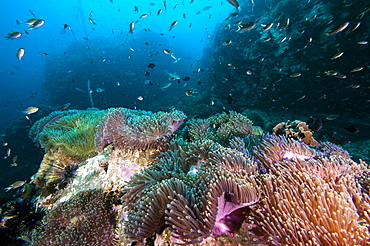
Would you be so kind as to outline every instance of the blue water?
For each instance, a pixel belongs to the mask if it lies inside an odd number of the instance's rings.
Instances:
[[[193,71],[197,69],[197,61],[202,59],[202,51],[210,39],[206,34],[212,34],[216,25],[224,20],[235,8],[225,1],[193,1],[167,1],[167,10],[164,11],[163,1],[144,1],[132,3],[132,1],[90,1],[79,0],[75,1],[6,1],[0,11],[2,18],[0,32],[4,37],[7,33],[18,31],[24,33],[21,38],[10,40],[0,39],[1,59],[0,64],[1,84],[0,101],[2,117],[0,127],[0,133],[8,125],[22,115],[21,111],[30,106],[44,105],[57,106],[58,102],[52,100],[53,97],[72,93],[75,97],[66,99],[65,103],[71,103],[71,107],[82,108],[91,106],[87,94],[77,93],[76,89],[62,81],[68,77],[68,71],[76,76],[80,74],[84,76],[76,87],[86,87],[86,81],[90,78],[92,89],[101,88],[107,90],[101,82],[97,82],[86,66],[75,67],[69,69],[65,61],[76,57],[77,52],[86,53],[90,52],[86,46],[101,52],[94,62],[100,62],[105,58],[109,64],[106,69],[113,69],[122,71],[122,77],[126,72],[138,74],[132,78],[125,76],[119,83],[124,86],[129,83],[136,85],[126,88],[121,93],[122,97],[130,97],[127,101],[101,104],[94,105],[103,108],[114,106],[131,107],[130,102],[138,104],[137,96],[142,96],[146,99],[146,94],[151,94],[154,101],[156,93],[163,96],[162,90],[144,91],[142,85],[146,79],[157,80],[155,86],[159,87],[169,83],[168,76],[164,76],[164,70],[171,72],[177,71],[181,77],[190,76],[194,83],[198,80],[198,76],[191,76]],[[61,71],[58,78],[62,82],[57,85],[61,90],[45,90],[45,83],[49,82],[45,77],[45,64],[62,56],[63,60],[57,61],[58,67],[52,67],[57,71]],[[31,31],[25,23],[27,19],[34,17],[29,10],[34,13],[36,18],[45,19],[45,24],[37,29]],[[25,54],[21,62],[14,56],[19,48],[25,48]],[[174,64],[174,60],[168,55],[164,54],[163,49],[170,49],[180,61]],[[121,60],[104,57],[104,49],[109,53],[116,52],[117,57],[121,56]],[[80,46],[70,52],[63,55],[76,40]],[[133,34],[129,34],[129,23],[137,21]],[[171,86],[166,93],[175,93],[177,88],[183,95],[183,89]],[[158,50],[158,55],[152,59],[144,50],[149,49],[153,53]],[[147,65],[151,62],[156,64],[156,69],[148,69]],[[178,20],[178,24],[169,32],[170,24]],[[63,29],[65,23],[72,28],[75,38],[69,29]],[[142,69],[149,71],[152,75],[146,77]],[[89,23],[90,11],[92,18],[96,25]],[[94,99],[98,102],[100,95],[95,92]],[[155,45],[145,45],[144,42],[155,42]],[[134,59],[123,59],[130,54]],[[138,12],[133,11],[135,4],[138,8]],[[159,8],[163,10],[161,14],[157,15]],[[148,14],[144,19],[139,17],[144,14]],[[206,10],[202,9],[208,6],[213,6]],[[28,30],[29,34],[25,34],[24,30]],[[143,100],[143,105],[149,100]],[[151,29],[147,33],[144,29]]]

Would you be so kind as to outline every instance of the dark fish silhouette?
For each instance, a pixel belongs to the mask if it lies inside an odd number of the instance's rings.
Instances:
[[[310,129],[314,132],[317,132],[322,129],[323,123],[320,117],[313,118],[312,115],[307,122]]]
[[[336,132],[335,132],[331,134],[327,134],[329,135],[327,136],[329,141],[335,144],[339,145],[343,145],[347,143],[348,141],[346,137]]]
[[[359,131],[360,130],[356,127],[352,125],[351,125],[347,127],[345,127],[343,128],[349,132],[354,133],[358,133]]]
[[[229,104],[230,104],[234,103],[234,99],[230,93],[227,98],[228,105]]]

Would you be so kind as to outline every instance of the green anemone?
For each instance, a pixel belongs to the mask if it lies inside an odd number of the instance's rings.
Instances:
[[[60,149],[64,155],[74,160],[83,160],[93,156],[96,152],[94,143],[96,126],[101,120],[106,111],[90,109],[89,110],[79,111],[74,110],[71,114],[67,114],[53,123],[46,125],[38,135],[38,140],[42,148],[46,151],[53,149]]]

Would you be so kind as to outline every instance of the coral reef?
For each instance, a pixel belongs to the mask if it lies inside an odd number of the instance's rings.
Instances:
[[[300,131],[307,131],[299,121],[291,128],[284,126],[281,135],[263,133],[259,127],[254,126],[245,115],[234,112],[227,112],[204,119],[190,119],[183,128],[178,129],[186,116],[178,111],[156,113],[118,108],[105,111],[88,110],[84,113],[79,111],[62,117],[58,114],[37,123],[42,130],[34,130],[32,136],[38,139],[44,148],[48,145],[42,141],[47,138],[46,133],[57,128],[62,136],[73,130],[66,126],[68,120],[77,121],[77,116],[86,115],[79,120],[86,122],[89,114],[98,112],[100,121],[93,124],[92,147],[76,146],[92,153],[77,161],[65,153],[61,145],[48,147],[39,170],[32,179],[39,191],[33,192],[32,198],[37,208],[43,207],[46,213],[41,226],[31,235],[34,245],[64,244],[73,245],[165,245],[188,244],[211,245],[292,245],[307,244],[330,245],[334,240],[342,245],[368,245],[370,226],[369,171],[366,162],[355,163],[343,148],[323,141],[316,146],[298,137]]]

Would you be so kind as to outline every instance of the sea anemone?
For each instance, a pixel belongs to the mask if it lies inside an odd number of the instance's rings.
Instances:
[[[255,146],[253,150],[253,155],[256,159],[260,169],[263,173],[267,171],[276,163],[280,161],[285,160],[291,161],[297,159],[302,161],[304,160],[308,160],[316,156],[315,150],[311,148],[303,142],[298,141],[291,138],[287,138],[282,136],[271,135],[267,135],[261,142],[261,143]]]
[[[80,161],[89,158],[95,154],[94,137],[95,139],[95,127],[100,121],[105,111],[101,111],[93,109],[80,111],[73,110],[73,114],[65,115],[54,122],[44,126],[42,131],[38,135],[37,140],[45,151],[60,149],[64,155],[71,159]]]
[[[211,235],[221,235],[225,233],[235,233],[240,227],[245,217],[247,207],[257,202],[259,198],[257,186],[254,180],[255,168],[246,168],[250,163],[242,153],[228,149],[216,144],[218,150],[211,154],[209,161],[204,162],[202,155],[190,156],[181,148],[164,153],[162,157],[156,160],[152,166],[143,169],[138,173],[132,176],[125,190],[125,194],[122,199],[127,213],[127,218],[125,222],[126,232],[131,240],[141,240],[153,235],[157,229],[169,226],[173,229],[173,237],[187,243],[196,243]]]
[[[214,137],[210,127],[210,123],[208,120],[200,119],[192,119],[187,122],[188,127],[187,131],[189,139],[192,141],[194,141],[204,139],[214,139]]]
[[[290,162],[286,161],[280,164],[276,164],[272,173],[267,175],[261,176],[259,184],[262,193],[262,197],[255,210],[251,211],[248,222],[256,226],[253,230],[256,241],[265,245],[330,245],[334,242],[340,245],[368,245],[369,231],[369,222],[361,213],[366,214],[370,212],[369,203],[362,194],[352,175],[358,167],[340,167],[349,164],[344,161],[336,159],[320,161],[311,160],[307,163],[300,161]],[[310,167],[318,172],[306,172]],[[333,178],[325,173],[336,174]],[[328,172],[324,169],[334,169]],[[364,208],[368,209],[364,213]]]
[[[95,143],[97,151],[102,151],[108,144],[113,144],[114,148],[122,150],[140,150],[157,149],[163,146],[170,135],[179,127],[186,116],[181,111],[172,111],[168,113],[161,112],[155,113],[125,109],[126,108],[115,108],[108,111],[103,120],[98,126],[95,138]]]
[[[350,157],[349,153],[341,147],[332,143],[328,142],[322,142],[317,146],[319,151],[320,151],[326,156],[332,156],[336,155],[337,156],[341,156],[345,158],[349,159]]]
[[[179,128],[186,117],[186,115],[182,112],[178,110],[173,110],[169,112],[170,113],[160,111],[156,113],[156,117],[163,122],[163,123],[168,125],[170,129],[171,133],[173,133]]]
[[[39,135],[45,128],[61,119],[63,117],[67,115],[72,115],[78,112],[78,110],[71,110],[67,111],[55,111],[51,113],[47,116],[41,119],[34,123],[30,130],[29,136],[34,142],[39,143]]]
[[[258,127],[252,126],[252,122],[244,115],[232,111],[228,112],[224,112],[218,115],[209,117],[208,119],[195,119],[191,120],[186,124],[188,125],[187,132],[189,139],[192,141],[209,139],[224,145],[229,145],[229,140],[235,137],[243,137],[253,135],[258,135],[261,133],[261,129]]]
[[[33,245],[78,245],[97,245],[115,245],[115,223],[114,214],[111,207],[107,205],[107,195],[100,190],[86,190],[78,193],[68,200],[57,205],[46,215],[43,221],[44,227],[35,233],[35,242]]]
[[[356,177],[357,181],[361,186],[363,192],[370,196],[370,170],[365,170]]]
[[[167,210],[165,210],[165,224],[170,226],[174,229],[173,233],[173,237],[178,238],[187,243],[193,243],[200,242],[211,235],[215,236],[232,233],[236,233],[239,229],[245,218],[248,207],[257,202],[258,198],[256,186],[254,183],[247,179],[237,175],[229,175],[225,171],[201,168],[198,172],[199,179],[197,179],[198,185],[193,184],[189,189],[191,193],[188,197],[184,196],[172,197],[171,201],[167,206]]]
[[[234,111],[224,112],[222,114],[215,116],[211,116],[208,120],[214,129],[215,127],[216,135],[222,142],[227,143],[233,137],[243,137],[247,135],[252,135],[253,131],[252,121],[251,121],[245,116],[241,114]]]

